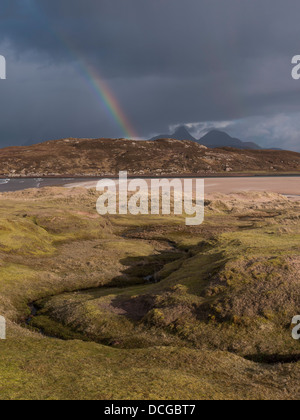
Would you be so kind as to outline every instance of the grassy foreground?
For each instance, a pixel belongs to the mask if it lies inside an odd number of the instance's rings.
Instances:
[[[210,197],[206,203],[206,223],[199,227],[185,227],[184,220],[178,217],[100,217],[94,209],[98,194],[93,190],[49,188],[43,190],[4,194],[0,195],[0,314],[8,319],[8,339],[0,342],[0,399],[7,399],[299,399],[300,344],[291,338],[291,318],[300,312],[299,276],[300,260],[300,231],[299,204],[274,194],[255,193]],[[38,314],[30,316],[33,302]]]

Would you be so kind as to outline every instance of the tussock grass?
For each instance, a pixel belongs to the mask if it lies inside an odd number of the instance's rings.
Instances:
[[[96,192],[79,189],[67,190],[54,188],[1,195],[0,200],[0,313],[8,319],[8,340],[0,342],[0,399],[7,399],[165,399],[275,399],[299,397],[299,363],[269,366],[244,359],[264,361],[288,360],[299,355],[299,343],[291,340],[290,319],[299,311],[300,259],[299,250],[300,228],[299,205],[277,195],[257,193],[212,197],[206,202],[206,220],[203,226],[185,228],[182,217],[99,217],[95,210]],[[38,312],[28,328],[24,324],[30,313],[29,302],[36,302]]]

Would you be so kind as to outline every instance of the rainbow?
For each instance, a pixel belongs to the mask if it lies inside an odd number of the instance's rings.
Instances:
[[[68,51],[80,66],[82,71],[81,72],[85,79],[107,110],[108,114],[112,117],[113,121],[122,129],[125,138],[134,139],[139,137],[126,115],[112,90],[107,83],[105,79],[100,76],[99,72],[85,61],[81,54],[77,51],[75,46],[71,42],[62,32],[52,26],[47,16],[43,12],[39,6],[35,4],[34,12],[39,15],[40,21],[44,21],[52,35],[60,42],[62,42]]]
[[[132,139],[139,138],[137,133],[123,111],[116,97],[104,79],[100,77],[99,72],[90,65],[82,62],[82,61],[78,61],[81,67],[86,80],[96,95],[101,101],[105,106],[108,112],[115,122],[121,127],[124,134],[126,138]]]

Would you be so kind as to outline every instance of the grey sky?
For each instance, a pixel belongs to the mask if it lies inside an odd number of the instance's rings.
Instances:
[[[22,144],[30,140],[42,140],[66,137],[125,137],[125,132],[108,110],[86,72],[87,66],[104,78],[138,135],[145,138],[157,133],[164,133],[178,124],[189,124],[193,132],[201,134],[210,128],[219,127],[244,140],[254,140],[265,146],[285,147],[300,151],[300,82],[291,78],[291,58],[300,53],[299,36],[300,0],[1,0],[0,31],[0,54],[7,57],[7,81],[0,81],[0,145]]]

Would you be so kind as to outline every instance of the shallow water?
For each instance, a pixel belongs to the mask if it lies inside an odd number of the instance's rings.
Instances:
[[[84,182],[88,180],[85,178],[27,178],[19,178],[17,179],[0,179],[0,192],[10,192],[17,191],[34,188],[40,188],[52,186],[63,186],[70,183],[77,182]]]

